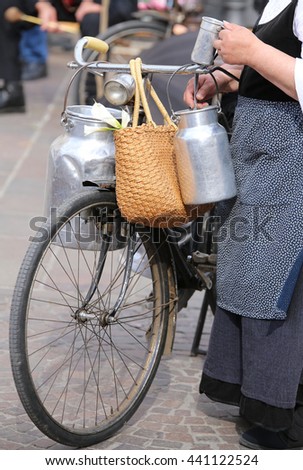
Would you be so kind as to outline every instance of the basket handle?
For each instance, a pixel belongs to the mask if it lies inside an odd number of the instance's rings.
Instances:
[[[130,60],[130,67],[131,73],[135,81],[136,86],[135,95],[135,100],[133,118],[133,122],[132,127],[136,127],[138,124],[139,116],[139,112],[140,102],[141,102],[145,113],[147,122],[155,126],[156,128],[156,125],[152,118],[151,112],[148,103],[145,91],[142,75],[142,62],[140,58]],[[166,109],[158,96],[151,83],[149,79],[147,79],[146,82],[150,95],[154,101],[167,124],[177,128],[176,124],[172,121]]]

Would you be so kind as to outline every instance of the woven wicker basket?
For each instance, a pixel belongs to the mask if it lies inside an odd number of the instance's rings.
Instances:
[[[116,190],[117,200],[122,216],[130,222],[143,224],[147,226],[168,227],[183,224],[209,210],[212,205],[199,206],[198,208],[186,207],[183,203],[178,181],[174,149],[174,138],[177,127],[171,120],[166,110],[149,82],[148,83],[150,93],[162,114],[165,122],[163,125],[156,125],[153,121],[147,101],[144,88],[141,71],[141,59],[130,60],[131,71],[136,83],[136,87],[134,117],[132,127],[114,131],[114,137],[116,149]],[[140,102],[142,103],[147,123],[138,126],[138,119]]]

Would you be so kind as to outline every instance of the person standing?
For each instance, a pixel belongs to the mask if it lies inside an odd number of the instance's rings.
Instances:
[[[217,214],[221,221],[218,239],[217,291],[217,306],[207,355],[199,390],[213,400],[238,406],[241,415],[253,426],[240,437],[240,444],[253,449],[291,449],[303,447],[303,302],[302,298],[303,266],[303,167],[302,163],[303,145],[303,62],[302,58],[303,22],[303,0],[269,0],[253,32],[243,27],[226,22],[214,45],[223,61],[222,67],[232,73],[235,78],[217,70],[214,74],[220,91],[224,93],[238,91],[238,102],[235,113],[231,143],[231,149],[237,184],[237,197],[217,205]],[[200,75],[196,93],[193,80],[188,83],[183,98],[190,107],[194,107],[194,94],[201,108],[216,92],[214,81],[209,75]]]
[[[57,20],[72,21],[78,21],[80,24],[81,34],[93,36],[98,35],[100,22],[99,18],[102,13],[102,7],[101,0],[1,0],[0,5],[0,80],[3,80],[3,84],[0,90],[0,114],[11,112],[25,112],[25,98],[22,83],[22,70],[19,51],[20,35],[23,27],[22,23],[10,23],[5,18],[5,11],[11,7],[16,7],[23,12],[30,15],[37,16],[42,20],[42,30],[52,32],[56,32],[60,29],[56,26]],[[137,0],[111,0],[111,4],[109,14],[109,23],[110,25],[130,18],[133,12],[137,10]],[[49,26],[51,22],[56,25]]]
[[[35,27],[21,31],[20,50],[20,58],[22,66],[22,80],[34,80],[46,77],[47,75],[48,44],[48,37],[46,31],[42,31],[39,26],[33,26]]]

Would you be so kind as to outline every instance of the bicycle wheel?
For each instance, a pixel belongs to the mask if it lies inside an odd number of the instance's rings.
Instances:
[[[21,267],[13,296],[10,325],[10,348],[12,368],[16,387],[24,407],[30,418],[41,431],[52,439],[68,446],[79,447],[89,446],[108,438],[118,431],[133,415],[146,394],[158,367],[165,343],[169,311],[169,288],[167,251],[161,242],[155,243],[146,229],[139,230],[124,221],[118,212],[113,193],[90,190],[86,193],[78,195],[62,208],[56,220],[42,227],[29,248]]]
[[[132,58],[140,56],[143,51],[150,48],[157,42],[165,38],[167,30],[167,23],[158,21],[150,22],[138,20],[132,20],[117,24],[111,27],[104,33],[96,36],[109,44],[109,52],[102,57],[98,52],[87,50],[83,57],[87,62],[91,62],[99,60],[104,60],[115,63],[126,63]],[[106,80],[109,74],[103,77],[98,76],[83,70],[74,80],[74,102],[77,104],[93,104],[95,99],[101,101],[103,94],[103,84]]]

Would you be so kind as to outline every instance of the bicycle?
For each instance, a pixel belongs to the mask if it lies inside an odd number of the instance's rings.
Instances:
[[[101,54],[96,51],[89,50],[85,51],[83,58],[85,62],[94,62],[100,60],[115,63],[127,63],[131,58],[141,56],[144,51],[149,49],[160,41],[169,37],[175,34],[175,28],[182,26],[191,30],[197,30],[200,23],[202,7],[200,1],[193,2],[189,9],[184,5],[180,5],[177,0],[173,0],[168,2],[167,10],[163,11],[151,10],[145,10],[139,11],[133,15],[134,19],[111,26],[97,36],[97,38],[106,42],[109,46],[109,50],[105,54]],[[73,101],[78,104],[93,104],[94,100],[101,100],[103,96],[103,78],[94,76],[85,69],[79,74],[74,83],[74,92]]]
[[[49,219],[37,233],[30,245],[20,268],[12,300],[10,323],[10,349],[12,369],[16,387],[22,403],[31,420],[45,435],[62,444],[74,447],[84,447],[93,445],[112,436],[131,418],[144,398],[154,378],[162,356],[172,351],[177,313],[183,308],[196,290],[207,292],[203,305],[215,309],[215,287],[216,251],[213,236],[215,226],[211,217],[203,216],[181,227],[162,229],[130,224],[121,215],[116,201],[114,187],[99,187],[94,181],[82,192],[75,195],[59,208],[57,216]],[[181,69],[175,66],[155,66],[143,65],[143,73],[202,73],[198,66]],[[97,62],[87,66],[98,71],[129,71],[129,65]],[[80,68],[77,62],[69,66]]]

